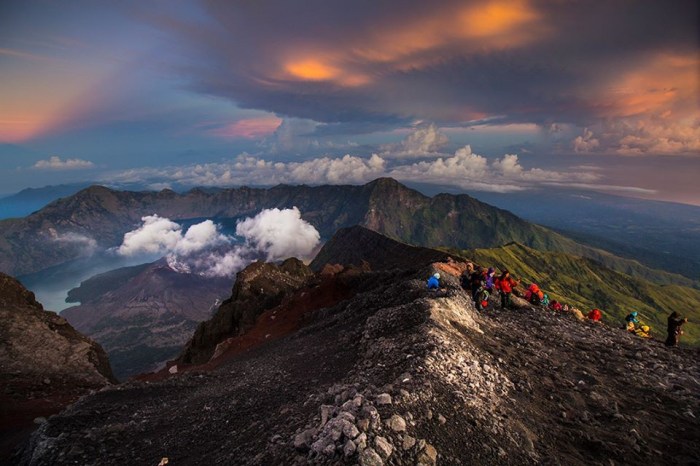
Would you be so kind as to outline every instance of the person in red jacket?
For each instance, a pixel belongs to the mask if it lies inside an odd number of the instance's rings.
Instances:
[[[518,285],[518,282],[511,277],[508,270],[504,270],[500,277],[498,279],[496,285],[500,292],[501,296],[501,309],[505,309],[511,306],[511,295],[514,287]]]
[[[602,317],[602,312],[598,309],[596,308],[591,310],[588,314],[588,319],[589,319],[595,322],[599,322],[600,321]]]

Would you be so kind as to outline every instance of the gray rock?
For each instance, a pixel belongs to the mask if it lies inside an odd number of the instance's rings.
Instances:
[[[342,431],[344,436],[349,439],[355,439],[360,433],[356,426],[353,424],[347,421],[346,420],[343,424],[343,429]]]
[[[331,456],[335,451],[335,443],[331,438],[327,437],[321,437],[311,445],[311,450],[316,453],[319,454],[327,455],[327,452],[332,449]]]
[[[406,432],[406,421],[400,416],[395,414],[387,421],[387,425],[392,431],[397,432]]]
[[[359,450],[366,448],[367,444],[367,436],[365,433],[361,433],[354,441],[354,442]]]
[[[359,457],[359,464],[362,466],[383,466],[384,462],[377,452],[371,448],[366,448],[360,452]]]
[[[321,422],[320,427],[322,428],[328,421],[332,415],[333,411],[335,407],[331,405],[322,405],[321,408]]]
[[[417,466],[432,466],[436,465],[437,461],[437,452],[435,448],[431,445],[426,443],[425,446],[418,455],[417,460]]]
[[[349,457],[355,454],[357,447],[353,441],[352,440],[348,440],[345,444],[343,451],[345,457]]]
[[[404,450],[408,450],[412,448],[416,443],[416,439],[413,437],[409,435],[405,435],[403,439],[402,447]]]
[[[379,395],[378,395],[376,399],[376,404],[379,405],[387,405],[392,404],[392,400],[391,396],[387,393],[383,393]]]
[[[441,414],[438,415],[438,420],[441,425],[444,425],[447,421],[445,417]]]
[[[297,450],[304,451],[308,451],[312,445],[313,439],[317,432],[318,431],[314,428],[308,429],[296,435],[293,442],[294,446]]]
[[[375,439],[375,448],[377,452],[382,458],[385,461],[390,457],[393,452],[393,447],[389,441],[385,437],[377,436]]]
[[[357,426],[359,430],[365,432],[369,430],[370,420],[368,419],[361,419],[357,422]]]

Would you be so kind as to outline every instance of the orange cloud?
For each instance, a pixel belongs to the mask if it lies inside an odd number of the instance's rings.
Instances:
[[[0,89],[0,141],[14,143],[22,142],[46,134],[67,124],[75,118],[77,112],[92,103],[98,98],[89,92],[109,74],[110,70],[85,65],[81,67],[75,66],[71,63],[59,63],[48,68],[39,62],[29,60],[20,67],[0,70],[0,79],[4,84]]]
[[[523,32],[528,24],[540,19],[539,14],[525,1],[512,0],[514,1],[492,1],[468,7],[464,10],[458,19],[462,27],[461,32],[466,37],[490,40],[516,36],[523,37]]]
[[[229,139],[244,138],[253,138],[265,136],[272,134],[279,126],[283,121],[279,118],[275,117],[264,117],[260,118],[254,118],[239,120],[220,128],[211,131],[210,133],[216,136]]]
[[[700,96],[700,58],[695,54],[686,55],[666,53],[660,54],[621,76],[602,92],[602,109],[605,117],[617,117],[648,116],[679,119],[698,115],[698,104]]]
[[[344,69],[331,63],[333,59],[324,61],[317,58],[303,58],[298,60],[293,60],[287,63],[284,67],[287,76],[295,80],[310,81],[328,81],[346,87],[352,87],[364,85],[369,82],[369,78],[365,75],[354,71],[348,68]]]
[[[337,68],[313,59],[306,59],[306,60],[294,62],[287,64],[285,68],[292,76],[304,80],[318,81],[323,80],[328,80],[334,78],[339,74],[339,70]]]
[[[314,44],[314,54],[299,56],[298,47],[292,52],[294,57],[283,62],[283,74],[296,80],[313,81],[326,81],[348,87],[364,85],[374,80],[363,68],[375,64],[384,64],[391,70],[403,71],[424,68],[442,60],[443,55],[431,52],[444,49],[458,49],[457,53],[467,54],[472,52],[522,46],[544,35],[547,29],[542,20],[542,15],[526,0],[490,0],[466,7],[437,9],[432,15],[426,15],[412,20],[404,18],[400,23],[385,25],[377,30],[366,34],[358,34],[358,38],[339,44]],[[282,56],[290,56],[281,51]]]

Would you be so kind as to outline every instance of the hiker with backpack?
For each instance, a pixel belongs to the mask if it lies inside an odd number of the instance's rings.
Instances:
[[[474,300],[476,309],[480,311],[486,310],[488,306],[490,293],[485,286],[481,286],[477,291],[475,295],[475,299]]]
[[[553,300],[549,305],[549,309],[556,312],[561,312],[563,309],[562,305],[557,300]]]
[[[539,305],[543,304],[543,301],[545,296],[544,292],[540,289],[538,285],[533,282],[528,288],[525,294],[525,299],[529,302],[534,305]]]
[[[478,298],[476,297],[478,289],[483,286],[483,269],[480,267],[476,267],[475,271],[471,274],[470,278],[471,294],[474,301]]]
[[[511,277],[508,270],[504,270],[500,277],[497,280],[495,284],[497,288],[501,294],[501,309],[505,309],[511,307],[511,297],[513,289],[518,285],[518,282]]]
[[[678,346],[680,337],[683,333],[682,328],[681,328],[684,323],[688,322],[688,318],[682,318],[678,312],[674,311],[668,318],[668,336],[666,342],[665,341],[666,346]]]
[[[637,311],[633,311],[625,317],[625,324],[623,328],[624,328],[628,331],[634,333],[635,327],[640,324],[640,322],[638,318],[637,319],[638,313]]]
[[[602,317],[602,313],[599,309],[595,308],[588,313],[588,319],[594,322],[600,322]]]

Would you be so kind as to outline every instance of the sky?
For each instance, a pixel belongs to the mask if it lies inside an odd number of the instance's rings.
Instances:
[[[363,183],[384,175],[409,183],[443,186],[471,193],[573,188],[700,205],[700,41],[698,1],[612,0],[601,2],[566,0],[387,1],[383,0],[129,1],[74,1],[5,0],[0,3],[0,194],[53,184],[90,181],[117,186],[136,185],[158,190],[166,187]]]

